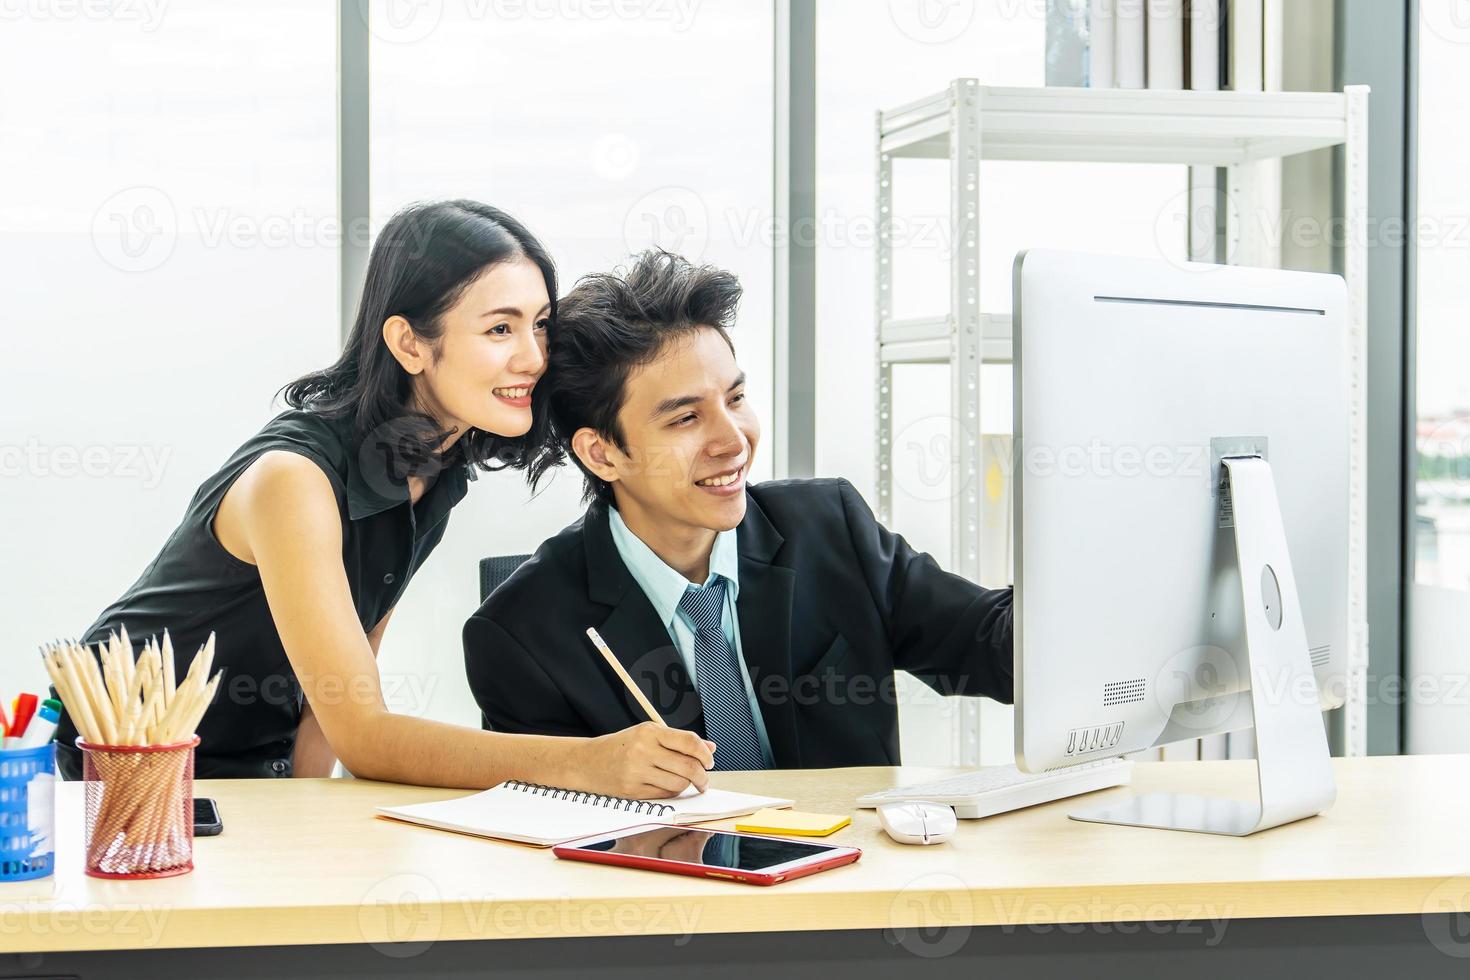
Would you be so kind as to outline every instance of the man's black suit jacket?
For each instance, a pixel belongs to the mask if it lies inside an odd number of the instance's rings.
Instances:
[[[739,583],[737,607],[742,648],[778,769],[899,764],[895,668],[910,672],[943,694],[984,695],[1009,704],[1012,699],[1012,589],[987,590],[948,572],[880,525],[855,489],[845,479],[772,481],[748,488],[746,516],[738,527]],[[612,538],[606,502],[596,502],[579,521],[549,540],[479,608],[462,630],[468,678],[486,727],[505,732],[576,736],[604,735],[648,719],[584,634],[593,625],[669,724],[705,734],[703,711],[671,636],[618,554]]]

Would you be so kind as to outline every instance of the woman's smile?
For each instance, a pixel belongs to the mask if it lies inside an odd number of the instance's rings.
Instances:
[[[532,391],[535,384],[524,384],[526,385],[498,387],[492,389],[491,394],[503,403],[518,408],[530,408],[532,401]]]

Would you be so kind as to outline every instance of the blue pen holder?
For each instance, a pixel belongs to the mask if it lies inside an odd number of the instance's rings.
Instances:
[[[36,879],[52,874],[55,866],[55,766],[54,741],[44,745],[26,749],[0,750],[0,882]]]

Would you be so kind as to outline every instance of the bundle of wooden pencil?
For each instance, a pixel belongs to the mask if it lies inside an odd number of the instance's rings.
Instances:
[[[96,748],[86,748],[87,872],[111,875],[167,874],[191,866],[192,799],[185,785],[195,732],[218,687],[223,670],[206,682],[214,658],[214,634],[194,657],[183,681],[176,683],[173,645],[166,630],[160,645],[151,638],[136,657],[125,629],[98,646],[98,656],[76,642],[59,642],[42,647],[44,664],[83,740]]]
[[[106,645],[98,644],[99,656],[95,657],[83,646],[74,642],[58,642],[41,648],[45,665],[69,715],[85,740],[97,745],[124,746],[165,745],[190,740],[216,692],[222,671],[206,682],[215,655],[213,633],[194,658],[184,680],[176,684],[172,640],[165,630],[161,647],[151,638],[136,660],[125,627],[120,635],[112,633]]]

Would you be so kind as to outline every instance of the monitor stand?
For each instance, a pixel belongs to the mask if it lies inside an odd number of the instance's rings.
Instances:
[[[1244,618],[1256,742],[1259,800],[1247,800],[1179,794],[1156,793],[1069,814],[1075,820],[1133,826],[1243,836],[1318,814],[1333,804],[1336,794],[1327,741],[1281,515],[1269,463],[1258,456],[1224,457],[1232,501],[1237,561],[1242,586]]]

